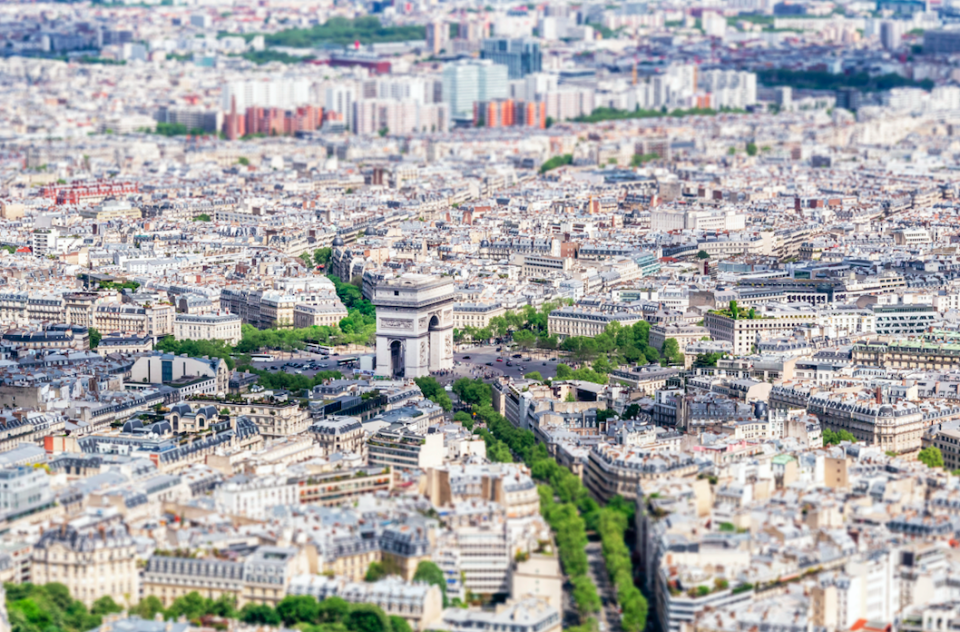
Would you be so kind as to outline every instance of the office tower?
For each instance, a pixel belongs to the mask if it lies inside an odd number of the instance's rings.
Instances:
[[[528,74],[541,72],[542,59],[539,42],[531,39],[492,38],[484,41],[481,50],[481,59],[488,60],[507,66],[510,79],[520,79]]]
[[[444,101],[449,104],[451,119],[472,119],[475,102],[508,98],[508,70],[506,66],[487,60],[464,60],[445,65],[443,72],[443,93]]]

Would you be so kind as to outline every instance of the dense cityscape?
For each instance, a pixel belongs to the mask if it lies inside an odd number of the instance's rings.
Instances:
[[[20,2],[0,2],[0,391],[0,632],[954,632],[960,625],[960,4],[935,0],[620,0],[528,3],[410,0],[180,0]]]

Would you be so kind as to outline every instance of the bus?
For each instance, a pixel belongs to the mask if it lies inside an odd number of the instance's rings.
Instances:
[[[305,351],[325,355],[329,355],[333,353],[333,347],[325,345],[321,345],[316,343],[305,343]]]
[[[260,353],[249,354],[252,361],[257,362],[270,362],[275,360],[275,356],[270,354]],[[240,356],[237,354],[232,354],[232,357],[236,358]]]
[[[344,357],[336,359],[336,367],[353,367],[357,366],[359,358],[354,356],[355,357]]]

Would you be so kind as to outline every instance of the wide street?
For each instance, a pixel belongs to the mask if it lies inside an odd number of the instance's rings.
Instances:
[[[463,347],[454,354],[455,367],[452,373],[434,376],[444,385],[461,377],[507,376],[517,379],[530,372],[538,371],[544,379],[555,379],[557,363],[565,361],[556,352],[532,350],[521,352],[514,350],[497,351],[497,345],[486,345],[474,347]],[[283,371],[290,374],[301,374],[310,378],[319,371],[338,370],[337,360],[348,357],[356,357],[357,354],[343,354],[326,358],[318,354],[301,351],[289,353],[273,352],[278,359],[266,362],[258,361],[252,363],[256,369],[271,371]],[[292,364],[304,365],[308,363],[319,368],[310,369]],[[513,358],[519,353],[522,358]],[[498,357],[502,358],[503,362],[497,362]],[[530,361],[523,360],[529,357]]]
[[[556,374],[556,354],[552,352],[527,351],[522,353],[521,359],[511,357],[521,352],[496,351],[496,346],[491,345],[463,349],[455,353],[454,360],[461,363],[460,369],[466,366],[480,370],[492,371],[498,375],[503,375],[515,378],[522,378],[524,374],[535,371],[539,372],[544,379],[553,379]],[[497,357],[502,357],[504,362],[497,362]],[[522,358],[532,357],[530,361],[526,361]],[[507,366],[507,361],[511,361],[511,366]],[[488,362],[492,366],[486,366]]]

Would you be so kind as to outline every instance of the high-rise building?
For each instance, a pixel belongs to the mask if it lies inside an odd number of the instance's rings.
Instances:
[[[235,100],[237,111],[244,111],[250,106],[289,108],[310,103],[310,81],[302,79],[265,80],[235,81],[225,83],[222,87],[221,100],[221,110],[230,111]]]
[[[497,99],[504,99],[508,97],[508,71],[506,66],[487,60],[463,60],[445,65],[443,72],[443,93],[444,101],[449,104],[451,119],[473,119],[474,104],[479,101],[487,101]]]
[[[324,110],[341,114],[347,127],[351,127],[353,111],[353,104],[357,99],[357,93],[356,86],[351,84],[341,84],[339,85],[332,85],[326,89]]]
[[[447,131],[449,123],[448,108],[447,104],[422,104],[412,100],[374,99],[364,99],[353,103],[352,127],[355,133],[361,135],[373,134],[385,129],[393,133],[405,134],[417,132],[440,131]]]
[[[507,100],[496,100],[476,103],[474,107],[474,125],[494,128],[499,127],[524,126],[545,129],[546,117],[546,105],[541,102],[528,102]]]
[[[493,38],[484,41],[481,50],[481,59],[488,60],[507,66],[510,79],[519,79],[529,74],[541,72],[542,60],[539,41],[531,39],[523,39]]]
[[[904,32],[904,21],[894,20],[885,20],[881,23],[880,32],[881,43],[886,50],[895,50],[900,48]]]
[[[438,54],[445,49],[449,39],[449,27],[445,21],[437,20],[428,23],[426,26],[426,33],[427,47],[434,55]]]
[[[952,54],[960,51],[960,30],[954,29],[936,29],[925,31],[923,37],[923,52],[926,54]]]
[[[727,108],[742,109],[757,102],[756,74],[752,73],[718,69],[698,72],[698,88],[711,95],[710,105],[714,108]]]

